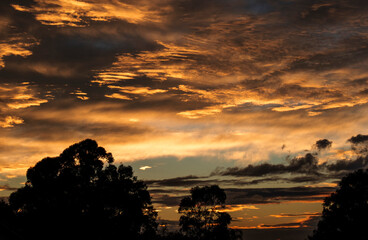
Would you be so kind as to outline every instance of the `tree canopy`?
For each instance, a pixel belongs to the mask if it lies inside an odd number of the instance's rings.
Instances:
[[[228,228],[228,226],[232,220],[229,214],[220,210],[224,210],[225,206],[226,195],[223,189],[216,185],[211,186],[195,187],[190,190],[191,195],[182,199],[178,211],[181,215],[179,223],[181,227],[181,232],[190,239],[203,240],[209,239],[214,240],[219,239],[224,240],[237,239],[240,237],[238,232]]]
[[[81,237],[85,239],[104,239],[118,235],[123,236],[127,239],[149,239],[156,229],[156,213],[152,207],[150,195],[145,184],[134,176],[131,166],[115,166],[113,156],[93,140],[87,139],[65,149],[58,157],[49,157],[45,158],[27,171],[27,181],[23,187],[10,195],[9,202],[10,206],[16,213],[21,236],[37,236],[38,239],[54,238],[72,238]]]
[[[312,240],[328,240],[332,239],[337,240],[350,239],[359,240],[363,240],[367,239],[368,213],[368,170],[359,170],[349,174],[340,181],[337,191],[326,198],[323,204],[323,209],[322,216],[317,228],[309,239]]]

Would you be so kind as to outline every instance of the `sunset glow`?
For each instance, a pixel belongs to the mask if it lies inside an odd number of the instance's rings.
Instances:
[[[368,4],[359,0],[315,1],[304,0],[260,1],[126,0],[4,0],[0,4],[0,195],[4,198],[24,184],[27,169],[47,156],[56,156],[72,144],[87,138],[93,139],[113,155],[117,164],[131,165],[139,179],[146,181],[161,221],[178,222],[177,208],[181,198],[187,195],[190,187],[217,184],[227,192],[226,211],[233,217],[232,228],[261,230],[290,228],[312,232],[320,215],[323,199],[336,189],[338,180],[352,169],[348,163],[357,159],[357,155],[348,139],[359,134],[367,134],[368,118],[368,8]],[[315,141],[326,138],[332,142],[328,147],[319,147]],[[359,167],[367,167],[365,161]]]

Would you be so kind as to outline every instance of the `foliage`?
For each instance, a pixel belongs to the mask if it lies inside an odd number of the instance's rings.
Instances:
[[[359,170],[348,175],[342,179],[336,192],[331,194],[331,196],[326,198],[323,205],[322,217],[318,224],[318,228],[313,232],[313,236],[309,237],[310,240],[322,240],[335,239],[333,240],[351,239],[360,240],[367,239],[368,213],[368,170]]]
[[[182,214],[180,220],[181,232],[190,239],[196,239],[200,240],[209,239],[219,239],[223,240],[232,239],[237,239],[239,233],[227,227],[231,221],[231,216],[225,212],[221,212],[225,207],[226,194],[223,189],[216,185],[211,186],[197,187],[191,189],[191,196],[182,198],[178,212]]]
[[[59,157],[45,158],[27,171],[27,181],[24,187],[11,194],[9,201],[11,208],[15,211],[21,234],[25,236],[36,236],[40,238],[75,238],[104,239],[119,235],[124,236],[128,239],[150,239],[156,230],[156,213],[153,209],[150,196],[145,184],[133,176],[132,167],[121,165],[117,167],[113,164],[114,160],[111,153],[107,153],[105,149],[98,146],[94,140],[87,139],[79,143],[72,145],[61,153]]]

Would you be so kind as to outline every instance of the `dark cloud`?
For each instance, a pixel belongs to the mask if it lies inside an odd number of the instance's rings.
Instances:
[[[333,172],[344,171],[353,171],[367,166],[368,162],[366,157],[359,157],[353,160],[348,160],[344,159],[329,163],[318,164],[317,158],[311,154],[308,154],[304,157],[292,159],[289,165],[277,164],[272,164],[266,163],[254,166],[255,165],[249,165],[245,168],[235,167],[224,170],[220,169],[213,171],[211,175],[231,176],[242,177],[257,177],[267,175],[272,175],[289,173],[296,174],[305,174],[308,176],[300,176],[292,178],[285,178],[273,179],[282,181],[298,183],[299,182],[317,182],[330,178],[328,177],[335,178]],[[272,179],[267,179],[251,181],[255,183],[266,181],[272,181]]]
[[[65,29],[54,27],[48,27],[40,26],[38,31],[29,33],[36,35],[40,44],[32,49],[32,55],[25,59],[14,57],[7,59],[7,68],[2,71],[2,75],[10,79],[22,78],[40,84],[46,79],[53,78],[53,84],[58,85],[62,85],[66,83],[76,86],[83,86],[92,80],[95,71],[111,65],[118,53],[158,49],[160,46],[153,41],[145,39],[141,36],[127,30],[127,24],[123,22],[103,23],[94,23],[85,28],[69,28]]]
[[[346,66],[346,62],[349,61],[349,64],[352,65],[363,61],[367,59],[368,55],[368,51],[365,46],[368,42],[367,38],[353,37],[355,38],[345,40],[333,49],[326,51],[322,53],[315,53],[315,54],[296,61],[289,67],[294,70],[305,70],[320,71],[324,71],[342,68]],[[357,43],[352,45],[352,41],[353,42]]]
[[[255,156],[260,152],[263,160],[280,150],[262,148],[257,144],[264,141],[266,146],[276,139],[276,145],[287,144],[286,150],[306,146],[304,142],[293,145],[292,141],[306,135],[306,131],[331,136],[339,127],[346,132],[366,125],[367,87],[368,36],[367,31],[368,2],[363,0],[282,0],[278,1],[266,0],[126,0],[117,2],[112,0],[59,1],[35,0],[2,0],[0,4],[0,124],[2,124],[0,149],[4,151],[1,162],[8,165],[10,161],[28,163],[28,158],[38,158],[53,146],[88,137],[102,140],[115,149],[119,149],[122,159],[133,161],[141,157],[169,155],[197,156],[189,163],[157,166],[148,161],[144,165],[153,167],[145,172],[148,179],[156,179],[147,181],[155,203],[176,207],[192,186],[217,184],[226,188],[230,204],[268,204],[290,201],[319,201],[334,188],[301,187],[279,188],[275,185],[281,183],[287,186],[296,186],[337,180],[351,170],[367,167],[368,135],[358,135],[348,140],[358,155],[351,159],[334,159],[322,164],[318,162],[318,155],[311,153],[289,159],[283,163],[263,162],[241,167],[228,164],[225,169],[217,169],[209,176],[202,176],[221,163],[211,160],[202,165],[196,157],[200,154],[234,153],[244,151],[249,156],[256,147]],[[333,142],[322,138],[314,144],[316,150],[328,150]],[[298,223],[286,223],[282,225],[263,225],[270,228],[303,227]],[[283,139],[285,133],[289,133],[290,140]],[[276,188],[260,188],[274,184]],[[247,138],[248,133],[254,133],[254,137]],[[13,190],[5,184],[4,189]]]
[[[174,186],[178,187],[189,186],[201,185],[204,183],[205,186],[208,181],[199,180],[200,178],[201,177],[190,175],[189,176],[179,177],[167,179],[157,180],[145,180],[145,183],[149,185],[156,186],[162,186],[160,187],[169,186]]]
[[[305,183],[309,182],[311,183],[320,182],[324,180],[329,178],[328,176],[320,175],[311,175],[307,176],[303,175],[305,176],[300,176],[289,178],[287,178],[283,179],[287,182],[294,183]]]
[[[219,168],[212,172],[211,175],[231,176],[242,177],[258,177],[266,175],[274,175],[287,173],[296,174],[304,174],[304,176],[300,176],[288,179],[289,182],[317,182],[329,178],[337,178],[336,172],[342,171],[344,172],[357,170],[358,169],[367,167],[368,163],[368,158],[366,155],[368,147],[367,140],[368,142],[368,136],[360,134],[349,139],[348,141],[352,143],[352,149],[356,151],[359,155],[354,159],[340,159],[333,162],[327,162],[320,164],[318,162],[318,153],[308,153],[303,157],[298,157],[291,159],[288,165],[282,164],[263,163],[258,165],[253,165],[251,164],[244,168],[236,167],[228,168],[224,170]],[[332,143],[333,142],[326,139],[322,139],[317,141],[314,147],[320,151],[331,147]],[[286,179],[278,179],[282,181]]]
[[[0,75],[6,82],[29,81],[40,86],[41,93],[52,91],[56,98],[62,98],[74,90],[80,88],[90,96],[89,101],[98,100],[117,92],[104,86],[91,85],[90,82],[99,78],[99,73],[115,73],[109,68],[119,66],[139,65],[137,70],[129,67],[115,71],[140,74],[129,79],[115,81],[114,85],[156,88],[167,90],[159,99],[149,96],[127,96],[135,100],[130,102],[120,99],[114,99],[109,101],[126,101],[127,108],[140,109],[171,106],[170,111],[176,106],[178,111],[202,109],[219,104],[211,99],[206,99],[201,96],[194,100],[193,96],[183,97],[184,93],[172,89],[183,83],[193,87],[199,87],[202,83],[209,93],[218,89],[227,89],[234,84],[225,82],[232,77],[244,81],[246,88],[265,98],[291,98],[299,101],[330,98],[347,100],[346,93],[334,88],[307,87],[297,83],[285,83],[279,78],[290,72],[309,69],[316,72],[336,68],[361,61],[367,58],[365,47],[367,40],[363,34],[352,34],[351,26],[358,30],[362,28],[351,13],[354,10],[364,14],[365,3],[358,1],[313,2],[307,1],[226,1],[222,0],[197,2],[189,0],[173,1],[124,1],[134,9],[141,9],[142,15],[154,11],[160,21],[130,21],[113,11],[109,17],[107,13],[101,13],[96,7],[112,6],[113,2],[107,1],[88,1],[86,5],[96,14],[102,14],[100,19],[78,8],[68,20],[61,21],[58,15],[66,13],[62,10],[73,4],[47,4],[43,1],[37,1],[31,4],[21,1],[14,2],[27,10],[19,11],[10,6],[10,1],[3,1],[4,12],[12,12],[6,15],[12,22],[12,28],[19,33],[26,33],[39,43],[31,48],[32,54],[25,58],[21,56],[5,56],[7,67],[0,71]],[[250,109],[260,111],[272,109],[254,104]],[[58,18],[60,22],[41,20],[45,15]],[[116,57],[130,55],[129,62],[119,62]],[[321,24],[331,25],[336,30],[330,31],[322,28]],[[212,79],[220,79],[221,86],[214,86]],[[170,75],[166,69],[172,69],[180,74]],[[166,56],[159,55],[166,50],[170,53]],[[287,61],[278,66],[275,62]],[[146,60],[152,53],[154,58]],[[166,81],[157,81],[161,77]],[[52,26],[53,22],[61,25]]]
[[[221,175],[228,176],[226,175],[239,176],[262,176],[268,174],[279,174],[284,173],[286,168],[285,165],[279,164],[275,165],[267,163],[266,163],[261,164],[256,166],[250,165],[244,168],[235,167],[226,169],[225,171],[216,171],[212,172],[212,175]]]
[[[211,175],[235,176],[262,176],[272,174],[295,173],[318,174],[318,159],[313,154],[309,153],[302,157],[297,157],[292,159],[288,165],[280,164],[274,164],[264,163],[256,166],[252,165],[248,165],[247,167],[243,168],[236,167],[232,168],[229,168],[224,171],[214,171]]]
[[[348,141],[352,144],[352,148],[356,153],[366,155],[368,154],[368,135],[357,134],[359,135],[351,137]]]
[[[359,135],[351,137],[348,141],[352,143],[353,144],[367,143],[365,142],[368,141],[368,135],[357,134]]]
[[[283,182],[292,183],[311,182],[315,182],[319,181],[324,178],[320,176],[316,177],[308,176],[289,178],[278,177],[258,178],[250,180],[238,179],[236,182],[232,179],[222,179],[214,178],[210,176],[195,176],[191,175],[189,176],[171,178],[159,180],[145,180],[145,183],[151,187],[155,188],[156,187],[189,187],[210,185],[233,186],[256,185],[269,182]]]
[[[162,192],[157,188],[177,187],[175,188],[190,187],[212,185],[217,185],[225,187],[256,185],[271,183],[287,183],[296,184],[317,183],[322,182],[325,180],[329,180],[332,178],[341,178],[345,173],[329,175],[305,175],[294,177],[283,177],[277,176],[261,178],[263,177],[252,177],[249,181],[249,176],[244,179],[239,176],[236,180],[232,179],[214,178],[214,176],[194,176],[192,175],[188,176],[171,178],[159,180],[145,180],[145,183],[157,193],[173,193],[170,191]],[[339,165],[328,165],[329,170],[337,172],[342,170],[345,171],[349,167],[340,162]],[[352,164],[351,169],[356,169],[361,166],[358,164]],[[341,168],[338,167],[342,164]]]
[[[252,188],[244,189],[231,188],[225,189],[227,196],[227,204],[264,204],[279,203],[287,201],[303,201],[307,202],[312,201],[323,201],[324,197],[328,195],[335,190],[335,188],[329,187],[293,187],[289,188],[262,188],[256,189]]]
[[[161,195],[157,196],[153,195],[152,198],[152,202],[158,204],[166,206],[179,206],[180,202],[183,197],[184,196],[177,196],[165,195]]]
[[[92,123],[88,123],[76,122],[71,128],[68,123],[62,120],[56,124],[55,121],[45,120],[40,120],[29,118],[25,118],[26,123],[27,121],[27,126],[21,126],[14,131],[14,136],[20,138],[28,138],[32,137],[35,139],[43,141],[52,141],[67,140],[68,136],[74,138],[77,136],[83,137],[88,136],[95,139],[106,137],[112,132],[119,133],[124,136],[127,142],[131,141],[133,136],[141,136],[145,134],[152,133],[152,129],[147,128],[147,127],[130,125],[128,124],[118,124]]]
[[[285,84],[276,89],[276,90],[273,94],[273,96],[277,97],[281,96],[285,97],[290,96],[297,96],[302,98],[317,99],[323,96],[323,97],[336,98],[340,98],[344,95],[341,92],[334,90],[322,88],[309,87],[305,87],[295,84]]]
[[[322,140],[318,140],[315,144],[315,146],[319,151],[327,149],[331,147],[332,145],[332,141],[330,141],[327,139],[320,139]]]
[[[291,187],[289,188],[225,188],[225,190],[227,197],[226,203],[230,205],[253,204],[275,204],[283,202],[292,201],[308,202],[315,201],[322,201],[328,195],[335,190],[335,188],[329,187]],[[173,189],[170,194],[160,194],[158,189],[153,195],[153,202],[167,206],[178,206],[178,205],[183,197],[189,193],[183,194],[183,190],[176,193]]]
[[[368,158],[366,157],[358,157],[357,159],[353,160],[340,160],[335,162],[335,163],[326,164],[322,165],[327,168],[330,171],[336,172],[341,171],[353,171],[359,169],[364,168],[368,166]]]

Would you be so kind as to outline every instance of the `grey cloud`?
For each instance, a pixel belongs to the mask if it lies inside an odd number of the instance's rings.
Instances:
[[[262,176],[272,174],[295,173],[318,174],[318,162],[317,157],[309,153],[303,157],[293,158],[288,165],[280,164],[274,164],[264,163],[256,166],[252,165],[248,165],[247,167],[243,168],[236,167],[232,168],[229,168],[224,171],[216,172],[216,171],[211,174],[215,175],[232,176]]]
[[[329,194],[335,190],[335,188],[325,187],[316,187],[312,188],[304,187],[292,187],[290,188],[267,188],[253,189],[255,188],[247,189],[239,189],[233,188],[229,189],[225,189],[228,197],[227,203],[232,204],[257,204],[278,203],[286,201],[321,201],[325,198],[323,197]]]
[[[340,160],[330,164],[323,164],[323,166],[327,168],[330,171],[336,172],[341,171],[353,171],[359,169],[364,168],[368,166],[368,157],[358,157],[357,159],[353,160]]]
[[[189,187],[210,185],[231,186],[236,186],[257,185],[265,183],[275,182],[294,183],[317,183],[327,179],[329,179],[334,176],[328,175],[324,175],[320,174],[318,175],[306,175],[294,177],[282,177],[278,176],[266,177],[253,177],[241,178],[241,176],[237,176],[236,182],[234,179],[230,179],[214,178],[214,176],[195,176],[191,175],[182,177],[171,178],[159,180],[145,180],[145,183],[152,188],[156,188],[159,187],[163,188],[170,187]],[[337,165],[336,167],[329,165],[331,171],[335,171],[338,167]],[[340,178],[340,175],[333,175],[337,178]],[[161,192],[157,189],[153,191]],[[341,169],[344,169],[345,164]],[[166,192],[171,194],[171,191]],[[214,171],[220,171],[219,169]]]
[[[342,68],[352,64],[359,63],[368,58],[368,51],[365,46],[367,45],[368,39],[364,37],[356,37],[354,36],[349,39],[345,39],[341,40],[341,42],[331,46],[331,49],[321,52],[313,54],[313,53],[309,56],[295,61],[290,65],[290,69],[295,71],[296,70],[324,71]]]
[[[263,97],[289,97],[297,99],[324,98],[328,97],[340,98],[344,97],[341,92],[331,89],[307,88],[294,84],[284,84],[272,74],[282,75],[290,71],[312,68],[315,70],[326,69],[366,58],[366,52],[362,47],[366,45],[366,40],[363,36],[339,35],[332,32],[322,31],[320,25],[311,23],[324,17],[327,13],[334,16],[337,20],[331,24],[341,25],[342,31],[348,28],[352,23],[347,27],[341,19],[335,17],[352,10],[356,6],[367,6],[363,1],[337,1],[332,4],[323,4],[317,1],[236,1],[193,1],[189,0],[173,1],[168,0],[163,3],[158,1],[127,1],[133,5],[146,4],[150,10],[169,5],[156,13],[162,17],[162,23],[131,23],[121,20],[113,20],[105,22],[83,19],[88,23],[83,28],[43,26],[32,14],[11,10],[29,20],[17,25],[19,31],[26,30],[41,42],[32,49],[33,55],[24,59],[20,57],[7,57],[7,68],[0,71],[0,75],[9,81],[29,80],[41,85],[43,89],[57,91],[55,86],[45,85],[52,78],[52,84],[60,87],[68,84],[67,88],[71,91],[77,88],[83,88],[95,98],[100,99],[113,91],[105,87],[89,87],[90,81],[96,77],[96,72],[102,71],[113,64],[118,54],[161,51],[164,47],[156,42],[154,36],[161,40],[166,38],[176,45],[202,50],[202,52],[184,54],[180,60],[175,55],[168,59],[156,59],[169,62],[167,66],[185,60],[188,70],[196,70],[199,76],[214,75],[220,72],[226,75],[237,73],[243,76],[245,82],[254,81],[260,85],[256,88],[248,86]],[[211,105],[203,101],[183,102],[174,90],[164,94],[166,99],[157,100],[145,97],[136,101],[127,103],[132,108],[156,107],[167,105],[177,106],[181,110],[190,110],[199,109]],[[148,76],[115,83],[119,86],[137,86],[158,87],[159,82]],[[262,67],[287,58],[290,63],[275,69]],[[163,89],[167,90],[180,84],[180,81],[170,84],[163,83]],[[40,71],[38,65],[51,65],[53,71]],[[180,79],[189,85],[196,86],[198,81]],[[272,96],[269,86],[278,86]],[[307,21],[311,24],[306,24],[294,20]],[[208,50],[215,53],[208,56]],[[68,93],[57,95],[61,98]],[[226,88],[226,84],[218,88]],[[21,5],[25,4],[22,0]]]
[[[255,177],[267,175],[272,175],[288,173],[297,174],[305,174],[308,176],[300,176],[288,179],[285,181],[294,182],[317,182],[326,179],[330,177],[334,178],[334,172],[343,171],[351,171],[366,167],[368,166],[368,162],[366,157],[359,157],[354,160],[348,160],[344,159],[329,163],[318,164],[317,159],[311,154],[305,157],[294,159],[291,161],[289,165],[277,164],[272,164],[266,163],[258,165],[248,165],[247,167],[243,168],[236,167],[232,168],[228,168],[225,170],[216,170],[211,173],[214,175],[244,177],[246,176]],[[284,178],[279,180],[285,180]],[[326,169],[328,171],[325,173]]]
[[[356,153],[366,155],[368,154],[368,135],[357,134],[359,135],[355,136],[354,136],[347,140],[352,144],[352,148]]]
[[[149,185],[156,186],[158,186],[157,185],[162,187],[165,186],[178,186],[176,187],[183,186],[190,186],[199,185],[203,183],[208,181],[199,180],[200,178],[201,177],[190,175],[189,176],[179,177],[167,179],[157,180],[145,180],[145,183]]]
[[[158,204],[160,204],[166,206],[179,206],[180,202],[183,197],[184,196],[177,196],[163,195],[157,196],[153,195],[152,198],[152,202]]]
[[[328,195],[335,190],[335,188],[327,187],[293,187],[289,188],[225,188],[225,190],[227,197],[226,203],[231,205],[250,204],[275,204],[287,201],[321,201],[325,198],[323,197]],[[178,194],[174,194],[173,190],[171,195],[165,194],[159,195],[157,191],[153,196],[153,202],[155,203],[162,204],[168,206],[178,206],[179,202],[185,195],[178,196]],[[182,190],[178,193],[182,194]]]
[[[359,135],[351,137],[348,141],[352,143],[352,144],[356,144],[365,143],[368,141],[368,135],[357,134]]]
[[[344,174],[337,174],[333,175],[316,175],[308,176],[286,177],[281,177],[277,176],[261,178],[250,179],[250,180],[239,177],[236,180],[232,179],[228,179],[214,178],[209,176],[207,177],[191,176],[180,177],[158,180],[145,180],[145,183],[151,188],[159,188],[175,187],[179,188],[184,187],[190,187],[210,185],[229,186],[243,186],[256,185],[268,183],[274,183],[279,182],[292,184],[307,183],[316,183],[321,182],[327,179],[336,178],[341,178]],[[153,190],[159,193],[163,193],[158,189]],[[331,171],[333,171],[333,166],[331,166]],[[167,191],[166,193],[171,193],[171,191]]]
[[[300,176],[288,179],[291,182],[313,182],[329,178],[335,178],[336,172],[343,171],[343,172],[356,170],[362,168],[368,167],[368,158],[366,155],[368,147],[368,135],[362,135],[360,134],[349,139],[348,141],[352,143],[352,149],[356,151],[359,155],[354,159],[340,159],[333,162],[327,162],[320,164],[318,162],[318,153],[308,153],[303,157],[299,157],[291,159],[288,165],[282,164],[263,163],[258,165],[253,165],[251,164],[243,168],[238,167],[228,168],[224,170],[222,169],[216,169],[211,175],[231,176],[242,177],[248,176],[253,177],[257,177],[267,175],[272,175],[288,173],[297,174],[303,174],[306,176]],[[327,139],[322,139],[317,141],[314,146],[319,150],[323,150],[331,147],[332,142]]]
[[[322,140],[318,140],[315,144],[315,146],[319,151],[327,149],[331,147],[332,145],[332,141],[330,141],[327,139],[320,139]]]

